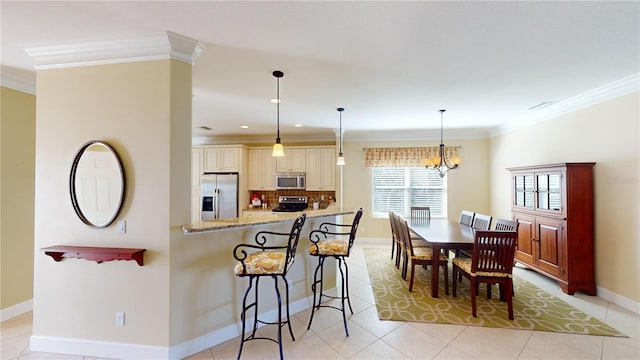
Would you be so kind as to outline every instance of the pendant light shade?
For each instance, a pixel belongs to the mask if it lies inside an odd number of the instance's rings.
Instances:
[[[272,156],[277,157],[281,157],[285,156],[284,153],[283,146],[281,142],[279,131],[279,110],[281,99],[280,101],[279,88],[279,80],[284,76],[283,72],[279,71],[274,71],[273,74],[277,81],[277,96],[275,100],[277,107],[277,135],[275,144],[273,146]]]
[[[339,140],[339,152],[336,164],[338,166],[344,166],[345,162],[342,149],[342,113],[344,110],[344,108],[337,108],[337,112],[338,111],[340,115]]]
[[[431,158],[424,159],[423,162],[424,166],[429,169],[433,169],[437,170],[442,179],[448,171],[452,169],[456,169],[462,161],[460,157],[456,155],[451,158],[447,158],[445,151],[445,146],[443,142],[443,113],[447,110],[441,109],[443,110],[439,110],[441,119],[441,142],[439,146],[439,154]]]

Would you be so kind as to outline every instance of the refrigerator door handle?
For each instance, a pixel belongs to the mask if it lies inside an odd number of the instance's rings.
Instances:
[[[216,188],[214,190],[214,219],[219,219],[220,217],[220,189]]]

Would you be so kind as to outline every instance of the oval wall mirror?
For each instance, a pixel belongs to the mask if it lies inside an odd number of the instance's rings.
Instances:
[[[83,145],[76,155],[74,159],[70,174],[70,190],[72,204],[77,215],[86,225],[97,228],[103,228],[112,223],[118,214],[123,204],[125,185],[124,173],[120,159],[114,149],[107,143],[100,141],[90,141]]]

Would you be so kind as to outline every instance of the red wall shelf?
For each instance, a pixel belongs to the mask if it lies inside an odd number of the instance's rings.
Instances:
[[[43,248],[42,249],[46,255],[50,256],[57,262],[61,261],[64,258],[80,258],[93,261],[100,263],[104,261],[119,260],[133,260],[137,262],[139,266],[143,266],[143,256],[146,249],[122,248],[100,247],[74,246],[66,245],[59,245]]]

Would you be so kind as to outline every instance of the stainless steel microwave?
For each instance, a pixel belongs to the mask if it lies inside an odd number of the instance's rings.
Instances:
[[[275,182],[276,184],[276,189],[300,189],[304,190],[306,185],[305,176],[305,172],[280,172],[276,174]]]

